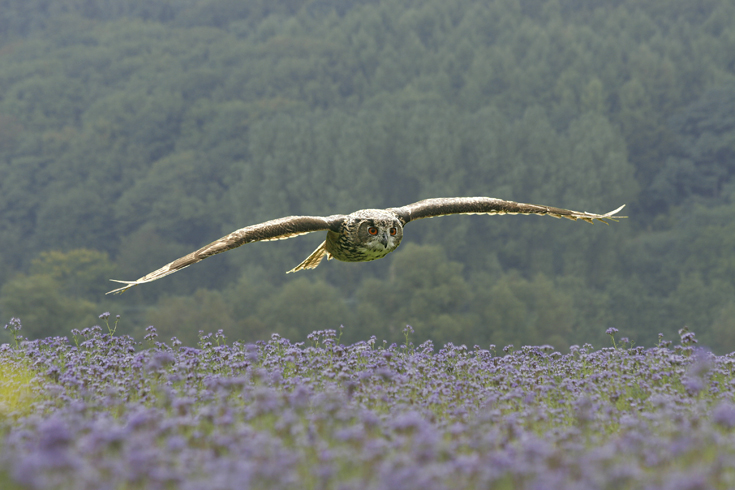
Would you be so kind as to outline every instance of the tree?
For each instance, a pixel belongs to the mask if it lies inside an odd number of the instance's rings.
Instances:
[[[59,283],[64,294],[71,297],[82,298],[92,301],[98,300],[107,290],[107,282],[114,270],[115,266],[109,259],[106,253],[88,249],[74,249],[68,252],[54,251],[41,252],[38,257],[31,262],[30,275],[48,275]]]
[[[99,309],[97,305],[107,288],[107,281],[114,268],[106,253],[88,249],[75,249],[68,252],[56,251],[43,252],[31,262],[30,275],[19,274],[4,284],[0,292],[0,305],[3,315],[19,317],[23,321],[24,331],[31,339],[52,335],[67,335],[72,328],[80,329],[91,325],[95,320],[94,314]]]
[[[732,108],[735,104],[735,83],[729,83],[709,90],[702,95],[701,99],[691,104],[671,118],[671,127],[678,137],[679,152],[667,160],[666,165],[657,175],[652,186],[657,198],[670,205],[691,195],[697,195],[716,198],[720,197],[724,186],[735,177],[735,118],[732,114]]]
[[[63,285],[51,276],[46,274],[35,274],[28,276],[22,275],[18,276],[4,284],[0,290],[0,307],[4,317],[19,317],[23,324],[23,335],[31,339],[60,335],[69,335],[70,330],[75,328],[79,329],[92,326],[95,319],[95,305],[86,299],[70,297],[64,294]]]
[[[716,314],[714,321],[708,330],[704,331],[700,341],[706,346],[710,348],[716,353],[720,355],[724,355],[735,351],[735,303],[731,300],[718,310]]]
[[[68,189],[58,189],[38,206],[35,231],[33,243],[52,243],[57,247],[64,250],[69,250],[81,247],[99,246],[102,250],[111,250],[114,246],[113,237],[115,233],[112,217],[113,213],[111,203],[101,196],[98,189],[91,189],[85,186],[76,186]]]
[[[472,292],[462,275],[462,264],[448,260],[442,248],[437,245],[418,245],[410,243],[401,247],[393,256],[388,280],[368,279],[363,282],[356,295],[358,301],[357,320],[364,332],[371,332],[390,341],[400,340],[404,326],[410,323],[419,339],[428,338],[439,344],[451,341],[455,343],[473,342],[475,332],[471,330],[476,323],[476,318],[466,310],[472,299]]]
[[[231,312],[231,307],[225,300],[221,292],[202,289],[198,289],[192,296],[165,296],[152,308],[145,315],[146,323],[153,325],[162,340],[168,341],[174,336],[185,345],[196,347],[199,337],[199,330],[207,334],[222,329],[224,334],[232,340],[239,340],[236,324]],[[145,335],[142,327],[138,327],[135,337],[141,337]]]
[[[174,241],[187,243],[197,247],[203,245],[202,237],[210,236],[216,239],[221,227],[218,217],[224,186],[222,181],[223,175],[217,164],[203,164],[204,156],[192,151],[174,154],[155,162],[146,176],[138,180],[119,200],[116,207],[116,217],[124,223],[124,229],[130,231],[135,230],[146,224],[154,226],[156,230]]]
[[[282,336],[293,341],[305,341],[307,335],[313,331],[328,329],[339,329],[340,325],[349,326],[353,317],[337,289],[323,281],[312,281],[302,276],[290,282],[260,304],[257,309],[257,315],[268,333],[278,333]]]
[[[524,279],[518,273],[512,272],[502,276],[490,286],[485,277],[480,279],[472,309],[479,314],[481,327],[475,330],[481,334],[482,341],[477,344],[492,343],[500,347],[511,344],[518,348],[524,345],[534,345],[549,344],[558,349],[564,349],[572,343],[576,316],[571,295],[558,289],[548,277],[539,274],[530,280]]]

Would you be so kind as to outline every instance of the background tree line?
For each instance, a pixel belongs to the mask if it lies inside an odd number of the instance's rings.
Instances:
[[[603,342],[605,328],[614,326],[636,343],[653,344],[659,331],[669,336],[686,324],[706,343],[722,351],[735,349],[735,183],[735,5],[726,0],[685,1],[475,0],[1,0],[0,17],[0,315],[21,317],[30,336],[61,334],[97,320],[94,315],[106,310],[124,315],[120,330],[134,333],[153,323],[161,332],[195,344],[198,330],[224,329],[230,337],[252,340],[277,332],[296,340],[313,330],[345,326],[344,340],[377,336],[394,342],[407,323],[417,329],[417,338],[471,344],[551,344],[561,349],[573,343]],[[532,217],[453,217],[410,224],[404,246],[385,260],[364,264],[329,263],[309,272],[285,276],[324,239],[316,236],[248,246],[118,297],[104,297],[109,278],[134,279],[237,228],[284,215],[348,213],[360,208],[397,206],[429,197],[482,195],[604,213],[626,202],[630,219],[610,227]]]

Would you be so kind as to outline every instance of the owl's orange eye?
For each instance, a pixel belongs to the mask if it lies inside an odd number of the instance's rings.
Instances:
[[[377,235],[378,231],[379,230],[375,227],[369,227],[368,229],[368,233],[371,235]]]
[[[392,229],[391,227],[389,231],[391,236],[395,236],[397,232],[397,230],[394,226]]]

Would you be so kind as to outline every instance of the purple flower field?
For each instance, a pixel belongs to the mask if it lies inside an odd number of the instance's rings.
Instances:
[[[387,346],[373,338],[344,347],[334,330],[314,332],[306,343],[293,343],[276,335],[269,341],[253,344],[230,343],[220,334],[202,335],[199,349],[183,347],[177,340],[158,342],[151,326],[143,343],[115,334],[110,326],[75,331],[73,340],[58,337],[3,345],[0,351],[0,424],[0,488],[5,489],[528,489],[679,489],[734,488],[735,480],[735,420],[733,359],[696,348],[693,334],[684,331],[676,345],[662,339],[656,348],[629,347],[623,339],[605,349],[574,346],[564,355],[547,346],[483,350],[479,347],[412,345],[408,326],[405,344]],[[8,327],[17,337],[20,324],[15,319]]]

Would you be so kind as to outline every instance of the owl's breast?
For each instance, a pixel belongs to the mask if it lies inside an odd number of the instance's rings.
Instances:
[[[363,244],[357,243],[347,234],[329,231],[327,235],[326,244],[327,251],[337,260],[348,262],[362,262],[376,260],[384,257],[397,248],[400,242],[391,247],[370,247]]]

